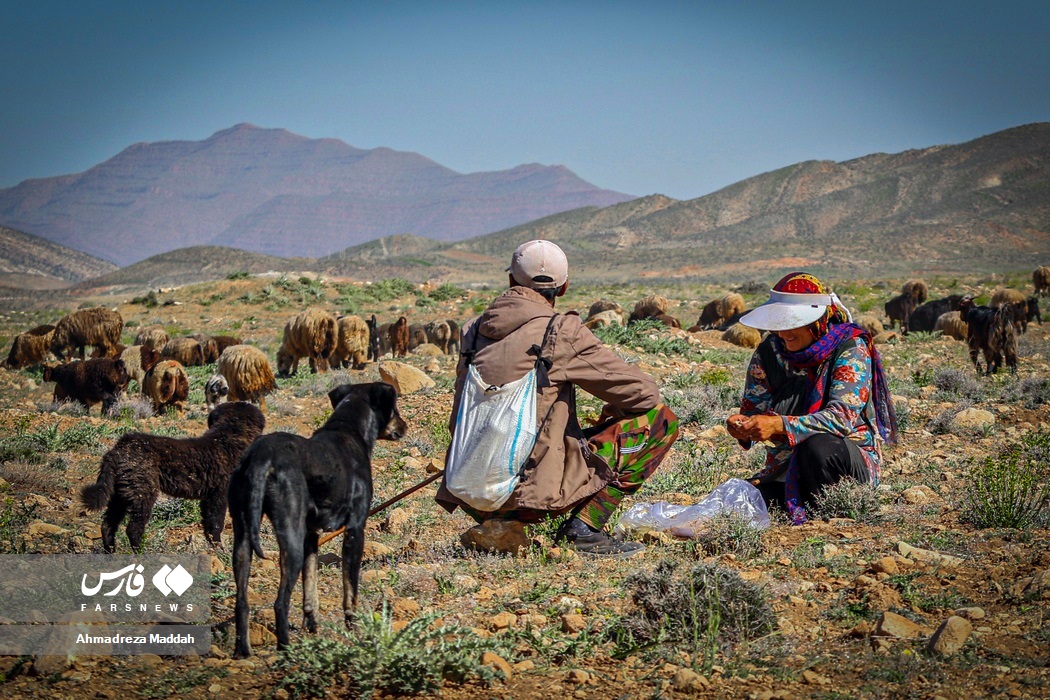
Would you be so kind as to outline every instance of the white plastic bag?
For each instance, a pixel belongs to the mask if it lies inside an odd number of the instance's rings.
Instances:
[[[633,530],[631,529],[665,531],[679,537],[692,538],[704,530],[705,522],[725,511],[735,512],[748,520],[752,527],[763,530],[769,527],[770,521],[766,505],[758,489],[747,481],[740,479],[729,479],[717,487],[699,503],[689,506],[672,505],[666,502],[634,504],[620,519],[616,529]]]
[[[469,506],[485,512],[495,511],[508,499],[519,481],[521,468],[530,455],[537,437],[536,405],[536,371],[532,370],[522,378],[499,387],[486,384],[472,363],[463,387],[455,429],[446,461],[445,484],[450,492]]]

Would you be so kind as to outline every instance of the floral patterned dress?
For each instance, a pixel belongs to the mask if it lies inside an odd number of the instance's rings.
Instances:
[[[875,423],[873,404],[870,400],[872,383],[872,360],[868,343],[862,338],[845,340],[832,368],[831,383],[827,400],[818,412],[802,416],[783,416],[786,430],[786,439],[780,438],[768,447],[765,466],[757,476],[764,479],[772,478],[782,480],[794,448],[811,436],[825,433],[849,439],[856,443],[865,461],[873,484],[878,484],[881,459],[881,438],[873,427]],[[757,350],[749,363],[740,413],[744,415],[776,415],[770,410],[773,394]],[[805,374],[805,370],[791,368],[778,353],[776,359],[789,375]],[[822,372],[827,370],[822,366],[817,371]]]

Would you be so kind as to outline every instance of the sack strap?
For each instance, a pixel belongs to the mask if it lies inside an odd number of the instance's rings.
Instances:
[[[526,354],[536,357],[535,368],[537,375],[537,388],[546,388],[551,386],[548,373],[552,365],[552,360],[542,354],[547,345],[554,323],[559,314],[553,314],[549,320],[540,344],[533,344]],[[475,324],[470,350],[465,350],[461,353],[467,366],[473,365],[477,351],[477,345],[479,332]]]

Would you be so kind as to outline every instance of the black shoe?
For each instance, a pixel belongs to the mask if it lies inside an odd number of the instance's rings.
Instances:
[[[577,517],[573,517],[561,526],[555,536],[556,541],[582,554],[622,558],[643,552],[645,548],[641,543],[615,540],[602,530],[596,530]]]

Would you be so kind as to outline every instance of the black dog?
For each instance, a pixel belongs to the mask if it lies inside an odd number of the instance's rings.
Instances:
[[[199,499],[204,534],[214,544],[218,546],[226,515],[229,479],[244,451],[265,428],[265,418],[257,407],[242,401],[220,405],[208,415],[208,429],[201,437],[180,439],[143,433],[127,433],[103,456],[96,483],[84,486],[80,499],[92,511],[107,508],[101,528],[103,548],[109,552],[114,552],[116,532],[127,513],[131,515],[126,529],[131,548],[139,552],[143,535],[159,493],[186,499]]]
[[[234,532],[233,562],[236,586],[236,658],[244,658],[251,654],[248,632],[248,583],[253,553],[265,559],[260,542],[261,516],[267,515],[275,531],[280,551],[281,582],[274,606],[278,649],[284,649],[289,643],[288,614],[292,589],[302,572],[305,630],[316,632],[317,590],[317,557],[319,533],[346,527],[342,550],[344,616],[348,624],[356,604],[365,524],[373,493],[370,458],[376,439],[398,440],[407,429],[396,407],[397,390],[385,383],[336,386],[328,395],[335,412],[309,439],[287,433],[274,433],[258,438],[244,454],[230,481],[230,507]]]

